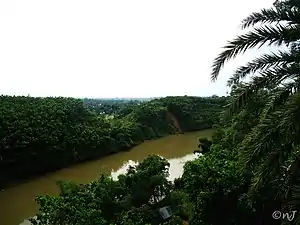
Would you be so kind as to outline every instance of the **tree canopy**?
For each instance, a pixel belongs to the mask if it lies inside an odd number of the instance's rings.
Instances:
[[[69,182],[58,182],[61,192],[60,196],[42,196],[37,198],[37,202],[41,205],[40,212],[36,217],[30,220],[35,225],[44,225],[49,224],[56,225],[84,225],[88,224],[93,225],[113,225],[120,224],[124,225],[169,224],[181,224],[182,220],[180,216],[187,212],[184,204],[185,194],[178,191],[172,191],[172,183],[167,180],[168,174],[169,164],[167,160],[158,156],[154,155],[150,156],[134,167],[130,167],[126,174],[120,175],[115,182],[112,178],[106,175],[102,175],[99,179],[86,185],[82,185]],[[168,206],[173,209],[177,215],[167,220],[163,219],[158,210],[164,206]]]
[[[92,100],[86,100],[70,98],[41,98],[10,96],[0,96],[0,186],[12,181],[62,168],[75,163],[103,156],[128,149],[146,140],[153,139],[178,132],[172,120],[167,116],[172,114],[183,132],[188,131],[204,129],[212,126],[215,113],[221,110],[227,98],[173,97],[164,98],[148,101]],[[202,111],[194,111],[199,108]]]
[[[292,213],[299,209],[299,143],[300,112],[299,77],[299,38],[300,8],[299,1],[289,0],[285,1],[276,1],[273,7],[253,13],[244,19],[241,25],[242,29],[249,28],[246,33],[237,37],[225,45],[222,53],[214,60],[211,78],[215,80],[224,64],[229,60],[249,49],[266,44],[280,46],[277,52],[271,52],[263,54],[247,64],[236,69],[228,83],[231,88],[229,103],[221,116],[220,122],[216,127],[216,134],[213,139],[213,143],[209,151],[202,157],[186,164],[184,174],[181,182],[194,205],[190,224],[250,224],[300,224],[300,217],[298,211],[293,217]],[[282,217],[276,220],[271,215],[276,211],[280,211]],[[290,214],[290,221],[282,216],[285,212]],[[250,76],[250,81],[244,83],[243,79]]]
[[[268,52],[240,67],[234,72],[228,82],[231,89],[229,98],[218,98],[168,97],[121,109],[115,120],[99,117],[93,117],[76,107],[77,103],[73,102],[72,113],[63,116],[71,121],[78,112],[82,112],[80,120],[89,126],[94,119],[104,121],[103,129],[112,129],[112,124],[120,123],[118,127],[125,121],[143,130],[143,135],[152,138],[174,129],[174,123],[163,123],[162,116],[169,112],[178,120],[182,130],[189,131],[214,126],[215,133],[211,142],[202,138],[199,145],[204,151],[202,156],[185,164],[183,176],[171,182],[167,180],[168,162],[164,159],[157,156],[150,156],[137,166],[130,169],[116,181],[104,175],[99,180],[87,185],[67,183],[61,184],[61,196],[55,197],[46,196],[37,198],[41,208],[36,222],[40,225],[46,225],[50,220],[52,224],[165,224],[182,224],[185,220],[191,225],[243,225],[264,224],[271,225],[300,224],[300,215],[298,211],[300,204],[300,111],[299,75],[300,3],[296,0],[276,0],[271,8],[252,13],[242,21],[241,28],[249,30],[226,44],[223,50],[214,60],[211,77],[213,81],[217,79],[220,71],[226,62],[252,48],[267,44],[283,47],[276,52]],[[175,214],[167,221],[161,220],[157,213],[157,209],[163,206],[170,206]],[[19,124],[11,110],[6,106],[7,117]],[[251,75],[249,83],[243,80]],[[27,143],[18,141],[18,146]],[[274,212],[279,213],[275,219]],[[226,107],[219,107],[226,103]]]

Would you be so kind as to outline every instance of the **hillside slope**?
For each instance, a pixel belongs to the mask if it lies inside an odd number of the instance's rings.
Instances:
[[[121,105],[122,107],[111,106],[107,103],[104,108],[115,116],[110,117],[106,114],[102,114],[92,108],[87,107],[82,100],[70,98],[44,98],[22,97],[0,96],[0,160],[0,187],[11,180],[16,180],[58,169],[79,162],[108,155],[112,153],[128,149],[146,140],[153,139],[178,132],[204,129],[212,127],[214,111],[220,111],[221,105],[225,103],[225,98],[170,97],[136,104]],[[172,123],[167,119],[172,115]]]

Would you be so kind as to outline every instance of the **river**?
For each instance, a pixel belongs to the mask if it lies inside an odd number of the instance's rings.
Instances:
[[[25,219],[36,214],[38,207],[34,200],[36,196],[49,194],[54,195],[58,194],[58,189],[56,185],[56,181],[61,180],[71,180],[80,183],[87,183],[96,179],[100,173],[106,172],[110,172],[113,178],[117,178],[119,174],[126,172],[129,165],[133,165],[147,157],[150,154],[156,154],[168,159],[170,164],[170,179],[172,180],[177,177],[180,177],[183,171],[183,167],[184,163],[197,157],[193,152],[197,148],[198,142],[198,138],[203,137],[211,138],[213,130],[205,130],[203,131],[172,135],[155,140],[147,141],[135,147],[131,151],[117,153],[100,159],[79,164],[51,173],[47,174],[43,176],[4,190],[0,192],[0,224],[7,225],[17,225],[21,223],[23,225],[28,224]]]

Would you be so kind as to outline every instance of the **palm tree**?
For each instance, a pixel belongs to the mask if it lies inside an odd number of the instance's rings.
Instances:
[[[211,78],[214,82],[216,80],[222,67],[227,61],[248,50],[255,47],[259,48],[264,45],[287,46],[287,50],[264,54],[243,66],[239,67],[228,81],[228,85],[231,86],[252,73],[256,75],[248,84],[235,103],[242,99],[247,98],[247,95],[261,88],[272,88],[284,83],[288,80],[293,80],[298,76],[299,68],[300,54],[297,48],[300,37],[300,7],[298,2],[291,1],[287,2],[275,2],[275,7],[268,9],[264,9],[259,12],[253,13],[242,21],[241,28],[244,29],[251,27],[254,28],[245,34],[238,36],[233,40],[228,42],[223,51],[213,62]],[[291,90],[294,86],[290,84],[285,88]],[[283,3],[289,7],[283,5]]]
[[[216,80],[224,64],[229,60],[234,58],[252,48],[258,47],[259,48],[264,45],[274,45],[282,48],[276,52],[272,52],[266,53],[249,62],[245,65],[237,68],[228,81],[228,86],[233,86],[237,84],[244,83],[240,87],[238,92],[232,96],[229,106],[229,110],[231,114],[242,107],[247,103],[251,96],[256,95],[258,91],[264,89],[269,93],[268,101],[265,105],[261,114],[259,124],[253,128],[251,132],[247,134],[242,143],[240,152],[242,161],[246,168],[251,168],[254,173],[253,183],[250,192],[257,191],[267,183],[277,183],[283,185],[278,190],[283,199],[289,199],[292,195],[292,204],[289,206],[300,206],[300,189],[298,175],[300,168],[300,117],[300,47],[300,0],[293,0],[279,1],[277,0],[272,8],[266,9],[253,13],[243,20],[241,26],[242,29],[251,28],[247,33],[238,36],[233,40],[228,42],[225,46],[223,52],[217,56],[213,63],[211,77],[212,81]],[[241,81],[250,75],[254,75],[247,84]],[[287,203],[283,201],[283,208]]]

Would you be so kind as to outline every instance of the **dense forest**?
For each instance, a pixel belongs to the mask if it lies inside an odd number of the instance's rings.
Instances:
[[[84,106],[85,106],[91,110],[94,111],[99,114],[107,114],[111,115],[118,114],[118,112],[125,109],[125,108],[129,108],[131,106],[133,107],[140,104],[143,101],[137,100],[129,100],[117,99],[119,100],[113,99],[92,99],[84,98],[83,100]]]
[[[186,97],[169,97],[148,101],[94,100],[66,98],[43,98],[0,96],[0,186],[12,181],[62,168],[75,163],[108,155],[120,151],[127,150],[144,141],[179,132],[184,132],[203,129],[212,127],[214,120],[218,119],[217,115],[221,110],[226,101],[226,97],[214,98]],[[179,124],[174,123],[174,118]]]
[[[104,176],[89,185],[82,185],[60,182],[61,195],[57,197],[44,196],[37,199],[41,206],[39,215],[34,222],[39,225],[54,224],[78,225],[89,224],[121,224],[125,225],[164,224],[181,224],[185,221],[192,225],[259,225],[300,224],[300,138],[300,81],[299,76],[300,4],[299,0],[277,0],[272,7],[253,13],[244,19],[241,26],[246,32],[228,43],[213,62],[212,80],[217,79],[220,71],[227,61],[252,48],[267,44],[283,47],[279,52],[268,52],[237,68],[228,82],[231,92],[225,108],[219,115],[219,120],[214,120],[216,132],[204,155],[185,164],[183,176],[171,183],[166,182],[168,163],[157,156],[150,156],[137,166],[130,169],[116,181]],[[162,206],[170,206],[173,216],[163,221],[157,219],[158,208]],[[247,82],[243,79],[251,76]]]

